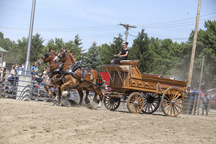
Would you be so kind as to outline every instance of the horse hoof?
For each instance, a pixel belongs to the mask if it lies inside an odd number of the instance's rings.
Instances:
[[[96,110],[98,110],[102,107],[100,106],[98,106],[97,105]]]
[[[99,104],[99,100],[95,99],[93,99],[94,102],[98,104]]]
[[[58,106],[58,104],[57,103],[53,103],[53,106]]]
[[[64,104],[60,104],[60,106],[67,106]]]
[[[93,106],[89,103],[88,105],[87,103],[87,107],[90,109],[95,110],[95,107]]]

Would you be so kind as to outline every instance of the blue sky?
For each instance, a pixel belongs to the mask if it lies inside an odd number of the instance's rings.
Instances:
[[[195,27],[196,16],[198,5],[198,0],[121,0],[47,0],[36,0],[36,4],[33,34],[39,33],[45,40],[44,44],[46,45],[48,40],[56,38],[63,38],[64,42],[68,42],[70,40],[74,40],[75,35],[79,34],[80,37],[83,43],[83,49],[87,49],[92,45],[93,40],[99,45],[106,43],[112,42],[114,37],[118,36],[119,33],[123,35],[123,40],[125,37],[125,28],[119,25],[120,23],[134,25],[138,28],[129,29],[128,43],[129,41],[129,47],[132,46],[133,41],[142,28],[148,33],[149,37],[158,37],[161,39],[170,38],[178,42],[182,42],[186,41],[190,33]],[[4,33],[4,37],[16,41],[24,37],[28,37],[32,4],[32,0],[0,0],[0,31]],[[216,20],[216,0],[202,0],[200,23],[199,28],[204,29],[204,20]]]

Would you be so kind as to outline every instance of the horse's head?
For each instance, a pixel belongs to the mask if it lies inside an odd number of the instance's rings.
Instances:
[[[61,62],[65,62],[66,60],[67,50],[62,49],[53,60],[55,63],[59,63],[61,60]]]
[[[47,48],[47,51],[42,55],[38,61],[39,66],[40,65],[44,65],[43,64],[48,62],[52,59],[50,57],[51,51],[51,49],[48,50]]]

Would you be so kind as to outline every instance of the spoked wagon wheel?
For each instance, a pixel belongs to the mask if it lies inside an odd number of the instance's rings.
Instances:
[[[143,108],[144,104],[144,99],[142,95],[138,92],[135,92],[131,94],[130,93],[127,104],[127,109],[128,107],[129,112],[135,113],[139,113]]]
[[[144,98],[144,106],[142,110],[143,113],[150,114],[154,113],[158,108],[160,103],[160,96],[159,96],[156,94],[151,93],[147,93],[143,96]]]
[[[120,103],[120,98],[116,97],[112,97],[108,95],[104,95],[104,104],[106,108],[112,111],[114,111],[119,107]]]
[[[162,109],[165,115],[173,117],[177,116],[181,111],[183,107],[184,101],[183,93],[182,92],[179,88],[173,87],[171,87],[167,89],[164,93],[162,97],[161,102]]]

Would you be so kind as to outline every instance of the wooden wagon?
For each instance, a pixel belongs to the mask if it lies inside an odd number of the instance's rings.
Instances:
[[[165,115],[172,116],[177,116],[181,111],[183,107],[184,103],[184,98],[187,97],[186,94],[185,89],[187,81],[183,80],[178,80],[167,77],[155,75],[147,74],[141,74],[137,67],[139,60],[124,60],[120,62],[120,65],[104,65],[102,69],[110,73],[110,84],[111,90],[104,91],[104,104],[106,108],[112,111],[116,110],[119,106],[121,101],[127,102],[127,107],[129,112],[136,113],[140,113],[141,111],[145,113],[150,114],[156,111],[161,103],[161,108]]]

